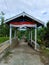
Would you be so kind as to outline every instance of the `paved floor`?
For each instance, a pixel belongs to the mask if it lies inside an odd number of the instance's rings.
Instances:
[[[33,49],[28,46],[26,42],[21,41],[18,47],[14,49],[10,52],[12,52],[12,54],[10,54],[7,58],[2,60],[0,63],[0,65],[45,65],[41,62],[40,57]]]

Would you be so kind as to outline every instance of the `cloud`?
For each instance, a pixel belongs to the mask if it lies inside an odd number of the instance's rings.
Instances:
[[[0,0],[0,11],[6,12],[5,13],[5,18],[8,18],[13,17],[13,16],[18,14],[24,11],[29,14],[43,21],[47,22],[48,19],[49,21],[49,0]]]

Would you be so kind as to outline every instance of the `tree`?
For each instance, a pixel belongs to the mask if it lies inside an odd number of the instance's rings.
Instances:
[[[1,12],[1,21],[0,30],[0,34],[1,38],[2,36],[6,37],[4,36],[9,36],[9,26],[6,24],[4,24],[4,14],[5,13]]]
[[[4,36],[3,35],[4,32],[3,32],[4,20],[4,13],[2,12],[0,13],[1,19],[0,30],[0,36]]]
[[[49,23],[48,21],[47,26],[45,32],[46,32],[44,36],[45,43],[46,47],[49,47]]]

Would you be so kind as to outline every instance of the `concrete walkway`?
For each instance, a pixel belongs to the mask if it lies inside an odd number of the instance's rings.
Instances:
[[[18,47],[14,49],[11,51],[13,53],[9,55],[8,58],[4,59],[0,62],[0,65],[45,65],[41,62],[40,57],[37,52],[36,52],[31,48],[28,46],[26,42],[22,41],[21,41]]]

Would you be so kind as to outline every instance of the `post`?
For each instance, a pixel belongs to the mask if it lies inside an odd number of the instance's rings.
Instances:
[[[30,30],[29,32],[29,41],[30,39]]]
[[[16,31],[15,29],[14,35],[14,39],[16,39]]]
[[[31,45],[32,43],[32,29],[31,31]]]
[[[10,24],[10,45],[12,42],[12,28]]]
[[[35,51],[37,48],[37,24],[35,27]]]

